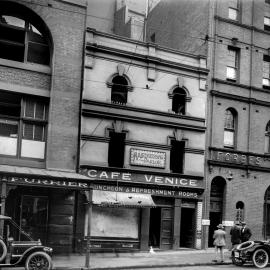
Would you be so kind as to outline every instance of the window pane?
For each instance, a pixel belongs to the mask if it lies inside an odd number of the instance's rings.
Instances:
[[[7,155],[16,156],[17,152],[17,138],[5,137],[0,136],[0,154],[5,155]]]
[[[31,23],[29,26],[29,30],[28,37],[30,41],[38,43],[46,44],[46,41],[43,36],[37,29],[37,28],[32,25]]]
[[[234,131],[229,131],[225,130],[224,133],[224,145],[227,146],[234,146]]]
[[[270,79],[263,78],[263,85],[266,86],[270,86]]]
[[[0,22],[4,24],[10,25],[22,28],[25,28],[25,21],[22,19],[15,17],[11,16],[3,15],[1,16],[0,17]]]
[[[45,120],[45,104],[38,102],[36,104],[35,117],[36,119],[40,119]]]
[[[0,119],[0,136],[3,136],[17,138],[18,136],[18,123],[19,122],[10,120],[4,119]]]
[[[39,64],[48,65],[50,62],[49,46],[43,44],[31,42],[29,42],[28,45],[28,50],[27,61],[30,62]]]
[[[264,24],[270,26],[270,18],[268,17],[264,17]]]
[[[229,17],[228,15],[229,19],[233,20],[237,20],[238,18],[237,19],[238,15],[237,17],[238,13],[238,10],[231,8],[229,8]]]
[[[26,100],[24,103],[24,116],[27,117],[34,118],[35,104],[35,102],[31,100]]]
[[[16,61],[23,62],[24,60],[24,49],[25,51],[24,45],[21,46],[16,44],[3,42],[4,41],[0,41],[0,58]],[[1,38],[1,33],[0,35],[0,40]],[[1,28],[0,30],[1,32]]]
[[[35,125],[34,128],[34,140],[41,141],[45,140],[44,139],[44,126]]]
[[[270,71],[270,63],[266,61],[263,61],[263,77],[265,78],[269,78],[270,76],[269,77]]]
[[[227,72],[226,76],[229,80],[230,79],[236,80],[236,68],[228,67],[227,68]]]
[[[21,150],[21,157],[35,158],[40,159],[44,159],[45,155],[45,142],[30,140],[23,139],[22,141]]]
[[[23,138],[26,139],[33,140],[34,138],[34,125],[32,124],[23,124]]]
[[[234,50],[228,49],[227,60],[227,65],[232,67],[236,67],[236,51]]]

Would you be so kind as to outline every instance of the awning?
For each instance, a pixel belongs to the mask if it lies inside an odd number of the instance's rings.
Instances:
[[[90,183],[89,178],[83,175],[74,172],[55,170],[35,168],[14,166],[4,165],[0,165],[0,180],[6,180],[9,184],[20,185],[44,186],[51,187],[59,187],[71,189],[88,189]]]
[[[92,200],[94,205],[96,205],[108,207],[120,207],[118,206],[127,207],[139,207],[137,208],[146,207],[156,207],[155,203],[154,203],[150,194],[125,193],[121,192],[102,191],[100,190],[93,190],[93,195]]]

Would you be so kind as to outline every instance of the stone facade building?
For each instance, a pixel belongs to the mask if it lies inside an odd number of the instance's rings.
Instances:
[[[86,5],[82,3],[62,0],[42,1],[16,1],[2,0],[0,6],[0,157],[1,214],[10,215],[24,229],[35,239],[40,239],[42,243],[52,247],[55,252],[70,252],[74,250],[74,232],[76,225],[76,197],[79,181],[83,181],[88,178],[76,173],[79,138],[79,131],[78,127],[80,102],[82,85],[81,81],[85,22]],[[12,230],[11,235],[15,239],[21,239],[21,235]]]
[[[91,247],[95,250],[148,250],[150,246],[164,250],[182,247],[201,248],[201,240],[202,194],[204,189],[204,163],[206,96],[205,86],[207,73],[205,57],[185,53],[98,31],[88,28],[86,35],[84,82],[82,101],[80,162],[80,172],[90,178],[93,191],[93,203],[91,229]],[[86,230],[88,219],[84,211],[80,211],[78,233]]]
[[[235,220],[245,220],[253,232],[253,239],[268,239],[270,234],[269,203],[269,179],[270,175],[269,162],[269,141],[270,85],[269,74],[270,60],[269,56],[270,26],[270,5],[268,0],[244,1],[237,0],[225,1],[162,1],[152,12],[148,21],[150,27],[155,28],[148,32],[149,39],[155,35],[155,43],[185,51],[201,53],[207,56],[207,66],[210,70],[208,81],[208,89],[207,140],[207,161],[205,175],[206,179],[205,200],[203,211],[204,227],[203,231],[204,247],[212,246],[212,237],[213,231],[218,223],[223,222],[228,231]],[[165,28],[163,22],[166,17],[167,22]]]

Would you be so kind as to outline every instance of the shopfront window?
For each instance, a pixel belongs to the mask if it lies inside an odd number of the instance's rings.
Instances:
[[[92,212],[91,235],[92,237],[111,238],[129,238],[138,239],[139,235],[139,231],[140,209],[136,208],[129,208],[103,207],[93,206]],[[86,214],[85,231],[85,235],[87,235],[87,224],[88,218]]]

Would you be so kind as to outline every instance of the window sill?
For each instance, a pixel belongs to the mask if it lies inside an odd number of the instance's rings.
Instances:
[[[27,70],[42,73],[47,74],[51,74],[51,67],[43,65],[31,63],[25,63],[9,60],[0,58],[0,66],[12,67],[13,68]]]

